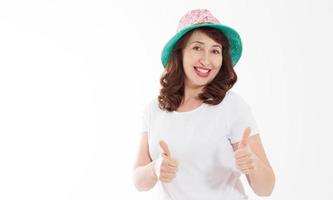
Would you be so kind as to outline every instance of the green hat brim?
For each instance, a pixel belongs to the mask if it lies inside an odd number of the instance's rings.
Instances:
[[[194,29],[201,27],[211,27],[219,30],[223,32],[227,38],[229,42],[230,47],[229,49],[233,67],[236,65],[240,58],[242,53],[242,43],[239,34],[233,29],[227,26],[220,24],[216,24],[205,23],[201,24],[198,24],[190,26],[187,27],[181,30],[169,40],[162,50],[161,59],[164,68],[167,66],[171,53],[174,47],[181,37],[185,35],[188,32]]]

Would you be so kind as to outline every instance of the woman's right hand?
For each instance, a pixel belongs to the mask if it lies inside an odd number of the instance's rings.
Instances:
[[[163,152],[161,157],[159,159],[155,160],[154,169],[156,175],[161,182],[170,183],[176,176],[176,174],[178,170],[178,161],[174,158],[171,157],[171,154],[167,144],[162,140],[159,143],[161,148]]]

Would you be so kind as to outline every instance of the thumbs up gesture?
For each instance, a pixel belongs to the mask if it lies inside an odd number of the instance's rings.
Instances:
[[[237,165],[241,171],[241,172],[245,174],[249,174],[252,170],[256,168],[256,163],[257,158],[255,154],[251,151],[250,145],[248,143],[251,130],[250,128],[246,128],[243,133],[242,137],[238,145],[238,149],[235,152],[234,157],[235,155],[235,160]]]
[[[162,140],[160,140],[159,144],[161,148],[162,152],[162,154],[160,158],[156,160],[155,159],[154,171],[156,175],[161,182],[165,182],[168,183],[172,181],[176,176],[176,174],[178,170],[178,161],[174,158],[171,157],[171,155],[170,151],[166,142]]]

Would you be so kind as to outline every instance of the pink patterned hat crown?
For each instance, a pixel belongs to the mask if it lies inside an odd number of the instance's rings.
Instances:
[[[242,52],[242,42],[240,37],[238,33],[232,28],[228,26],[222,24],[211,14],[209,10],[205,9],[196,9],[188,12],[180,19],[178,25],[176,34],[167,42],[163,48],[161,56],[161,60],[163,65],[163,67],[167,67],[170,60],[170,57],[173,52],[175,46],[183,36],[187,34],[188,32],[198,28],[207,27],[213,28],[222,32],[226,37],[228,41],[229,45],[229,52],[231,57],[232,65],[235,66],[241,56]]]
[[[197,24],[207,23],[220,24],[220,22],[211,14],[209,10],[205,9],[195,9],[197,10],[192,10],[187,13],[180,19],[177,31],[178,32],[183,29],[189,26]]]

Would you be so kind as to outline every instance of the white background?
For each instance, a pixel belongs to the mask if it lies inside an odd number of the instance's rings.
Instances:
[[[69,199],[73,200],[104,199],[154,199],[154,190],[140,193],[134,188],[131,175],[139,140],[143,105],[159,93],[159,79],[163,69],[160,60],[161,48],[175,32],[179,18],[188,11],[195,8],[208,8],[222,23],[237,29],[243,40],[243,55],[235,68],[239,79],[233,90],[241,95],[250,105],[260,128],[263,144],[276,175],[276,187],[271,197],[257,197],[242,177],[250,199],[309,199],[331,199],[333,195],[332,186],[333,171],[332,150],[332,88],[332,29],[333,5],[329,0],[308,1],[304,0],[289,0],[269,1],[261,0],[187,1],[183,0],[153,1],[80,1],[69,0],[39,1],[0,1],[0,200],[20,199],[47,200]]]

